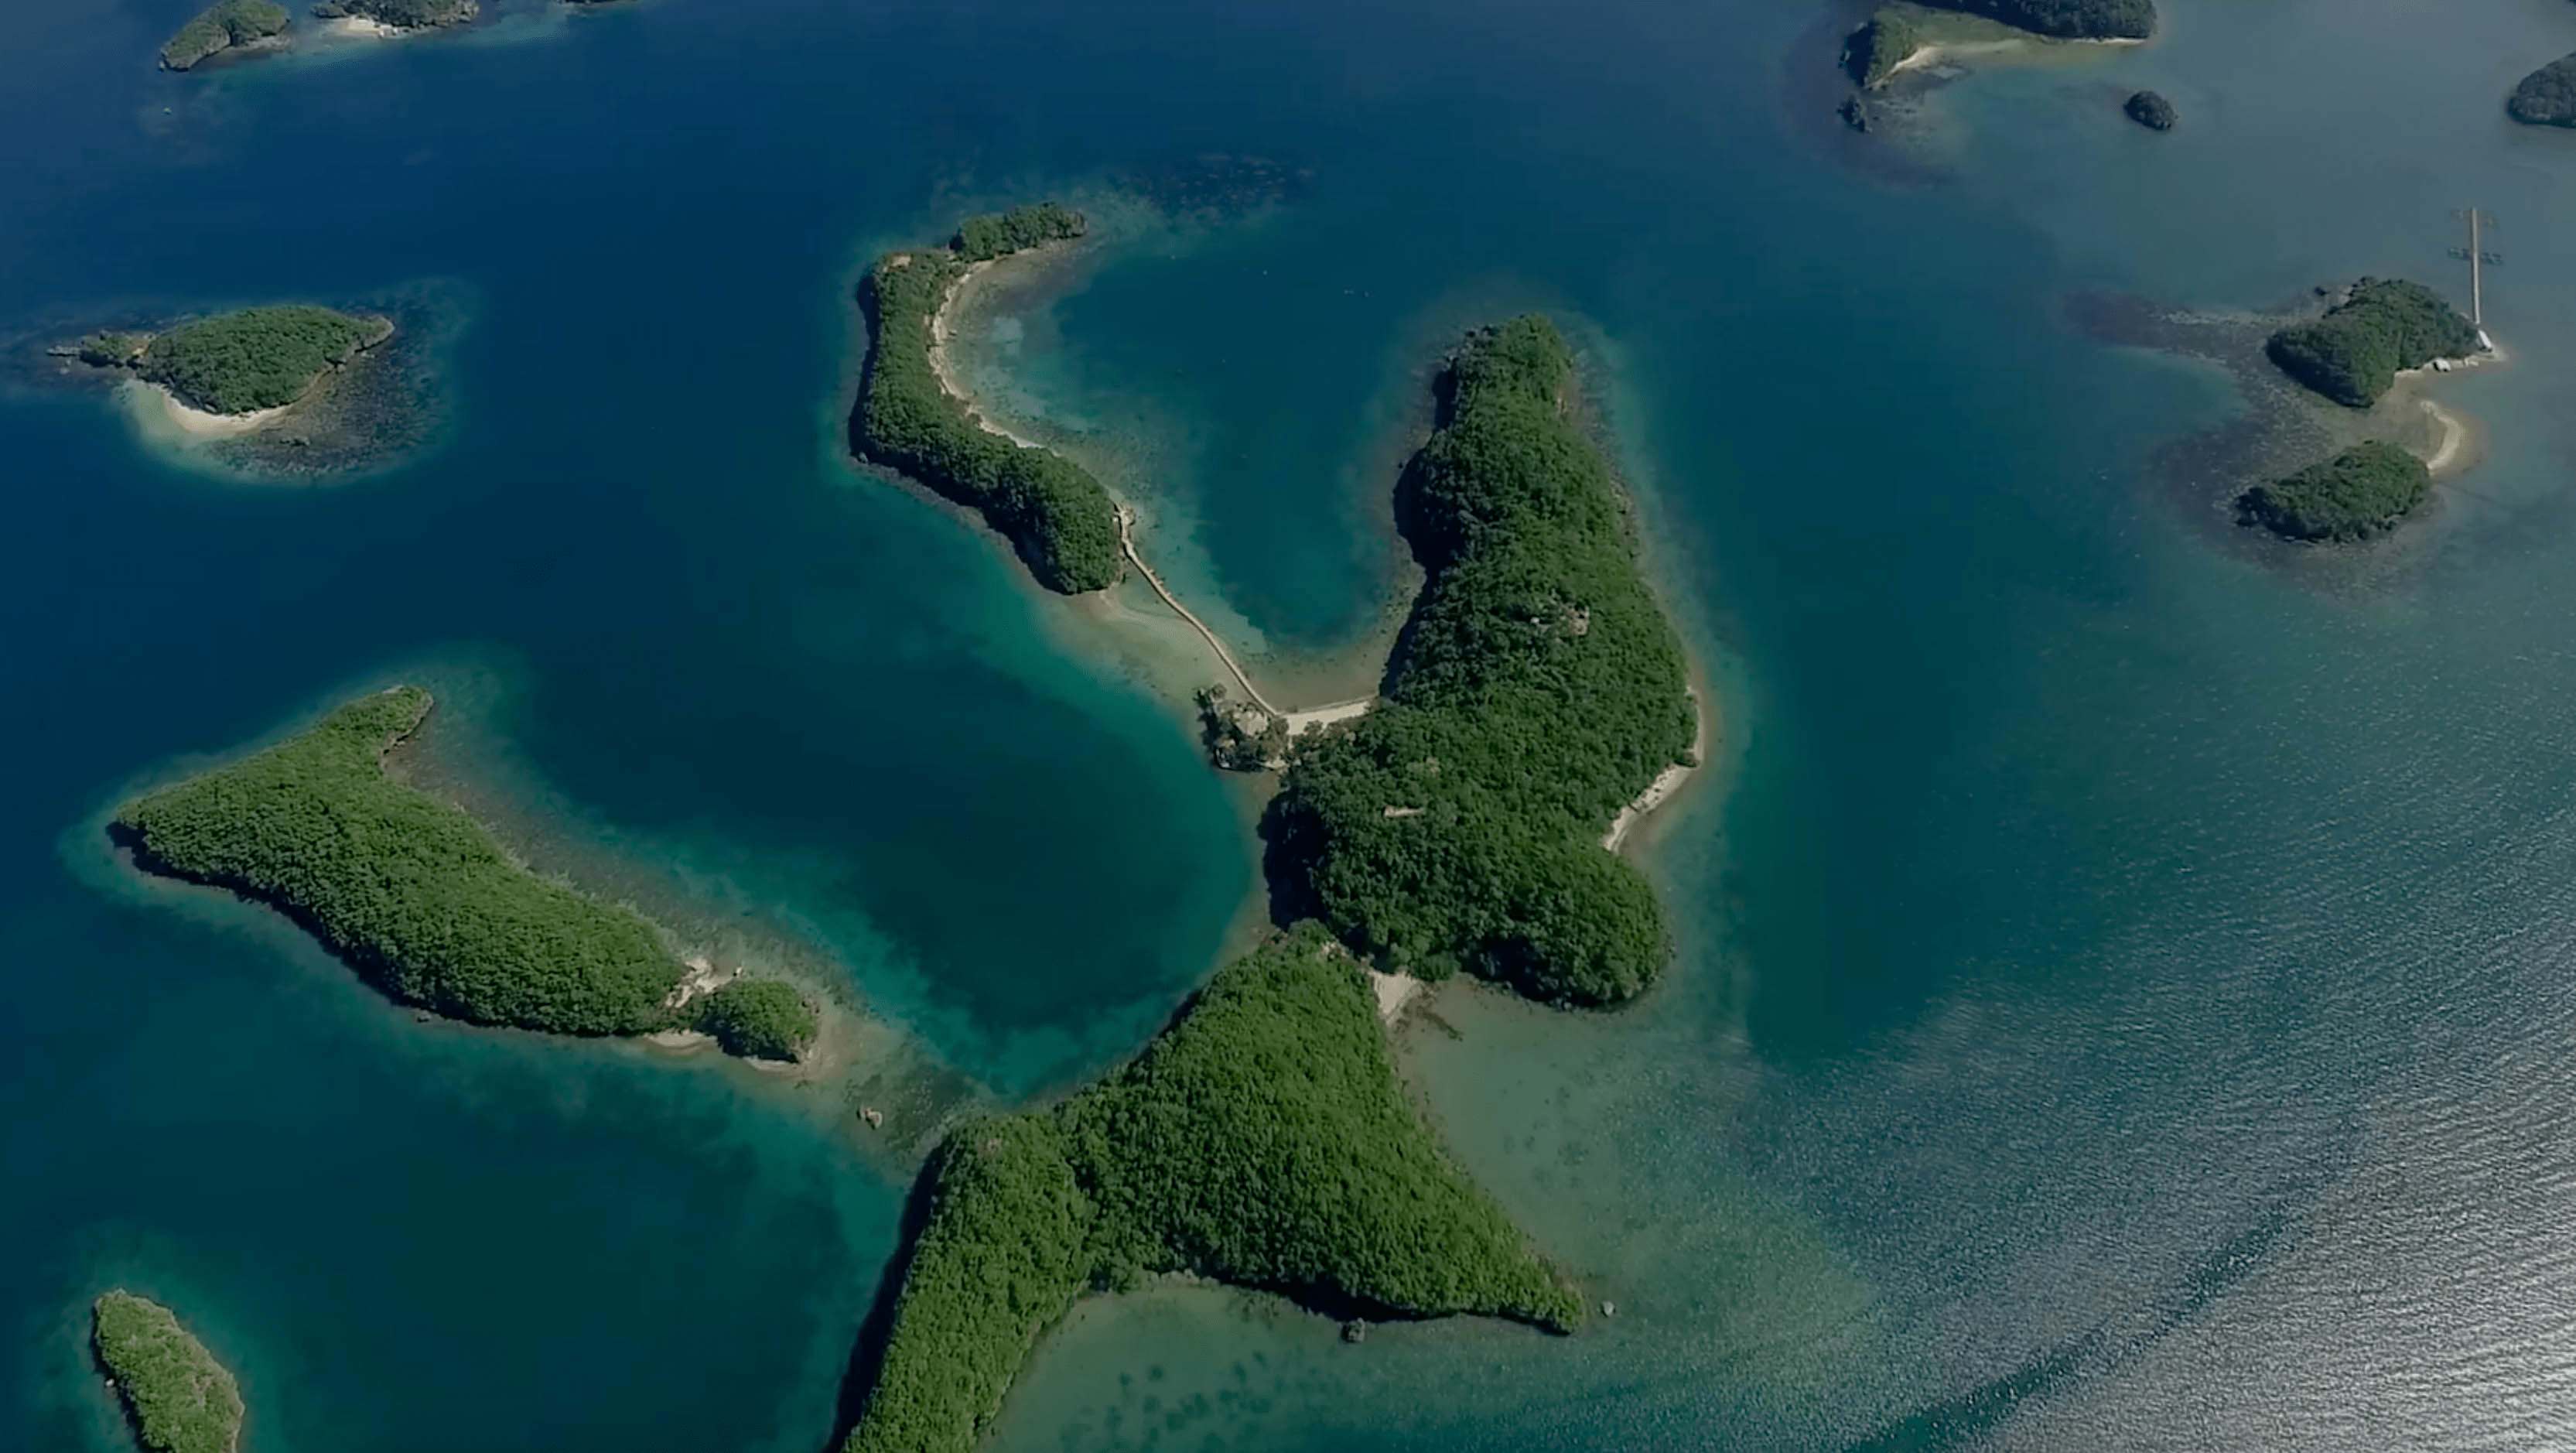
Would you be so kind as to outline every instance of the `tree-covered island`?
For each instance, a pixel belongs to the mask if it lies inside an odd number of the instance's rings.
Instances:
[[[143,382],[159,385],[186,406],[221,415],[247,414],[297,402],[320,378],[391,336],[394,327],[387,319],[352,316],[309,304],[249,308],[182,323],[158,334],[98,333],[81,340],[76,355],[93,366],[128,368]]]
[[[112,1381],[139,1443],[151,1453],[232,1453],[237,1448],[246,1410],[234,1376],[162,1305],[119,1289],[100,1296],[93,1305],[92,1349]]]
[[[1084,234],[1081,215],[1048,202],[966,221],[947,247],[894,252],[876,261],[860,289],[860,302],[871,332],[871,346],[851,424],[852,451],[863,461],[907,474],[951,500],[974,508],[1011,543],[1033,574],[1052,590],[1073,594],[1106,588],[1118,580],[1123,560],[1115,506],[1106,490],[1087,470],[1048,449],[1027,447],[982,427],[964,402],[941,381],[935,356],[939,314],[971,269],[1028,248]]]
[[[1364,716],[1302,738],[1266,822],[1273,875],[1295,912],[1317,915],[1350,945],[1392,970],[1434,979],[1460,967],[1545,1001],[1606,1006],[1636,995],[1656,977],[1668,953],[1661,912],[1645,877],[1601,845],[1606,827],[1668,767],[1691,760],[1696,722],[1681,645],[1640,572],[1627,505],[1606,461],[1568,411],[1574,360],[1554,328],[1534,315],[1470,335],[1442,374],[1439,426],[1399,483],[1398,518],[1429,576],[1392,664],[1385,703]]]
[[[1951,10],[1978,16],[2053,39],[2094,40],[2146,40],[2156,33],[2159,18],[2153,0],[1920,0],[1930,8]]]
[[[221,0],[193,17],[159,49],[160,65],[172,71],[184,71],[227,49],[266,50],[284,47],[290,12],[272,0]]]
[[[2410,451],[2386,442],[2366,441],[2284,479],[2247,490],[2238,499],[2240,520],[2261,526],[2286,539],[2317,542],[2365,540],[2388,532],[2431,495],[2431,476],[2425,463]]]
[[[2576,127],[2576,55],[2570,55],[2541,68],[2523,79],[2509,98],[2506,108],[2513,119],[2524,124]]]
[[[2131,95],[2123,105],[2124,113],[2129,119],[2150,130],[2164,132],[2172,130],[2178,121],[2178,112],[2171,102],[2159,93],[2151,90],[2141,90]]]
[[[1917,25],[1903,12],[1894,8],[1882,8],[1847,38],[1843,59],[1845,69],[1855,83],[1867,90],[1881,87],[1926,43]]]
[[[1301,925],[1224,968],[1132,1063],[1053,1109],[983,1120],[952,1133],[928,1166],[929,1217],[895,1273],[899,1287],[864,1405],[843,1453],[969,1453],[980,1441],[1037,1341],[1087,1292],[1131,1287],[1153,1273],[1185,1272],[1284,1295],[1336,1315],[1411,1319],[1464,1313],[1508,1317],[1563,1331],[1581,1319],[1581,1303],[1496,1206],[1446,1158],[1403,1094],[1359,967],[1316,925]]]
[[[450,1018],[569,1035],[632,1035],[688,1028],[711,1034],[736,1053],[774,1057],[792,1053],[815,1036],[814,1012],[788,986],[741,985],[689,1005],[681,964],[642,917],[538,876],[513,860],[465,812],[387,775],[384,754],[423,723],[433,703],[426,690],[403,686],[351,702],[287,741],[125,804],[109,832],[149,872],[228,889],[286,913],[391,997]]]
[[[473,23],[481,14],[479,0],[323,0],[312,9],[317,19],[359,19],[401,31],[451,27]]]
[[[2485,350],[2477,329],[2430,288],[2409,281],[2362,278],[2320,319],[2287,327],[2273,334],[2265,346],[2268,357],[2294,380],[2329,399],[2353,408],[2369,408],[2387,392],[2399,371],[2421,367],[2436,359],[2468,357]]]

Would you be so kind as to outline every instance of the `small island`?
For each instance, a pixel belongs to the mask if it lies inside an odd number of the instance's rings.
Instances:
[[[1990,19],[2020,30],[2060,40],[2146,40],[2156,33],[2159,18],[2153,0],[1922,0],[1929,8],[1953,10]]]
[[[966,278],[1005,256],[1085,234],[1084,218],[1054,203],[1044,203],[968,220],[945,248],[896,252],[877,260],[859,293],[873,340],[851,424],[852,452],[864,462],[903,472],[956,503],[975,508],[1013,547],[1041,584],[1068,595],[1104,589],[1119,580],[1123,560],[1116,507],[1105,489],[1088,471],[1048,449],[1028,446],[984,425],[942,375],[943,313]]]
[[[2320,319],[2283,328],[2269,338],[2265,351],[2277,367],[2304,386],[2349,408],[2369,408],[2388,392],[2398,373],[2440,360],[2471,357],[2488,349],[2478,329],[2429,288],[2409,281],[2362,278]]]
[[[2156,132],[2170,132],[2178,122],[2178,113],[2170,101],[2154,90],[2141,90],[2128,98],[2123,108],[2127,117],[2141,126]]]
[[[288,43],[283,36],[290,23],[289,11],[272,0],[220,0],[191,19],[160,48],[160,64],[171,71],[186,71],[216,54],[229,50],[260,52],[281,49]]]
[[[1843,57],[1844,68],[1854,82],[1864,89],[1879,89],[1926,45],[1919,29],[1905,13],[1893,8],[1882,8],[1847,39]]]
[[[2576,127],[2576,55],[2570,55],[2539,69],[2520,82],[2508,100],[2507,109],[2513,119],[2524,124],[2566,127]]]
[[[1381,1319],[1486,1314],[1566,1331],[1583,1317],[1577,1295],[1534,1254],[1511,1221],[1448,1160],[1405,1097],[1360,968],[1318,925],[1290,930],[1224,968],[1132,1063],[1051,1110],[988,1119],[952,1133],[927,1168],[928,1219],[897,1270],[892,1319],[845,1453],[972,1453],[1037,1342],[1087,1292],[1127,1289],[1158,1273],[1186,1273],[1280,1294],[1335,1316]]]
[[[103,1294],[93,1305],[92,1348],[117,1392],[140,1445],[152,1453],[235,1453],[246,1411],[235,1378],[164,1306],[120,1289]]]
[[[301,400],[321,378],[392,335],[393,325],[385,319],[354,317],[314,305],[287,305],[249,308],[183,323],[157,334],[104,332],[81,339],[76,356],[95,367],[129,368],[137,379],[166,391],[181,406],[207,414],[240,418],[282,409]]]
[[[479,0],[322,0],[311,12],[320,19],[368,24],[386,31],[408,31],[453,27],[473,23],[481,14]]]
[[[1574,359],[1547,321],[1531,315],[1472,335],[1449,359],[1440,384],[1439,427],[1405,472],[1396,513],[1429,577],[1401,639],[1383,706],[1303,737],[1263,828],[1282,895],[1386,970],[1435,979],[1462,968],[1545,1002],[1608,1006],[1631,998],[1653,982],[1669,953],[1659,906],[1643,874],[1604,847],[1623,811],[1678,765],[1694,762],[1697,719],[1680,642],[1640,572],[1628,505],[1602,454],[1570,413]]]
[[[433,707],[428,691],[402,686],[352,702],[285,742],[127,803],[110,823],[110,836],[147,872],[227,889],[285,912],[389,996],[452,1019],[566,1035],[629,1036],[684,1030],[706,1033],[737,1054],[791,1059],[817,1036],[815,1011],[788,985],[746,980],[696,998],[702,979],[684,980],[684,967],[641,916],[538,876],[505,855],[481,826],[456,807],[394,780],[383,768],[385,753],[420,727]]]
[[[2408,450],[2381,441],[2366,441],[2287,478],[2247,490],[2237,501],[2242,522],[2263,527],[2286,539],[2313,542],[2344,542],[2366,540],[2386,533],[2430,497],[2432,485],[2428,465]]]

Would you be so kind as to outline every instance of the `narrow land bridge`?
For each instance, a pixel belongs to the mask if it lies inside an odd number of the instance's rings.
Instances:
[[[1115,504],[1123,553],[1167,606],[1197,631],[1235,678],[1255,705],[1286,724],[1291,736],[1311,727],[1364,714],[1373,703],[1374,698],[1362,698],[1301,712],[1283,711],[1266,698],[1217,635],[1178,599],[1137,551],[1132,538],[1133,511],[1121,501]]]

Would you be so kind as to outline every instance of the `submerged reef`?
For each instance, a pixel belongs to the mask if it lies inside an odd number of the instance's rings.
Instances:
[[[1039,1338],[1087,1292],[1132,1287],[1151,1274],[1184,1272],[1278,1293],[1334,1315],[1383,1318],[1486,1314],[1564,1330],[1582,1318],[1582,1304],[1497,1207],[1446,1158],[1402,1092],[1360,968],[1319,926],[1301,925],[1220,970],[1165,1031],[1128,1065],[1051,1110],[987,1119],[952,1133],[927,1169],[928,1217],[898,1271],[891,1323],[845,1453],[966,1453],[978,1444]]]
[[[1398,518],[1429,575],[1392,664],[1383,706],[1302,738],[1265,822],[1273,878],[1293,912],[1314,915],[1383,968],[1434,979],[1461,968],[1543,1001],[1606,1006],[1632,997],[1654,981],[1669,953],[1660,907],[1642,873],[1603,847],[1605,829],[1668,768],[1692,761],[1696,721],[1681,644],[1640,572],[1628,506],[1607,462],[1570,413],[1573,356],[1547,321],[1532,315],[1471,335],[1449,360],[1441,381],[1440,423],[1399,484]]]
[[[118,1288],[99,1297],[93,1305],[92,1347],[99,1362],[108,1372],[139,1443],[152,1453],[232,1453],[238,1445],[246,1410],[235,1379],[166,1307]]]
[[[400,687],[351,702],[287,741],[125,804],[109,832],[148,872],[228,889],[286,913],[391,997],[450,1018],[569,1035],[630,1035],[700,1028],[739,1053],[788,1058],[814,1032],[812,1014],[786,985],[714,992],[690,1015],[682,965],[641,916],[538,876],[505,855],[484,829],[461,810],[388,776],[383,756],[427,719],[433,699],[419,687]]]
[[[975,508],[1014,548],[1041,584],[1073,595],[1106,588],[1120,577],[1123,561],[1116,507],[1100,481],[1069,459],[985,428],[940,374],[941,312],[973,269],[1031,247],[1082,236],[1085,223],[1079,214],[1049,203],[968,220],[947,247],[894,252],[876,261],[859,296],[871,331],[870,352],[851,424],[852,452],[864,462],[903,472],[954,502]]]

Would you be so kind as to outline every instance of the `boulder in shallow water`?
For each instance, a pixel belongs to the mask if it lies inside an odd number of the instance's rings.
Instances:
[[[2152,90],[2141,90],[2129,97],[2124,106],[2125,114],[2140,125],[2158,132],[2171,131],[2178,120],[2178,113],[2170,101]]]

